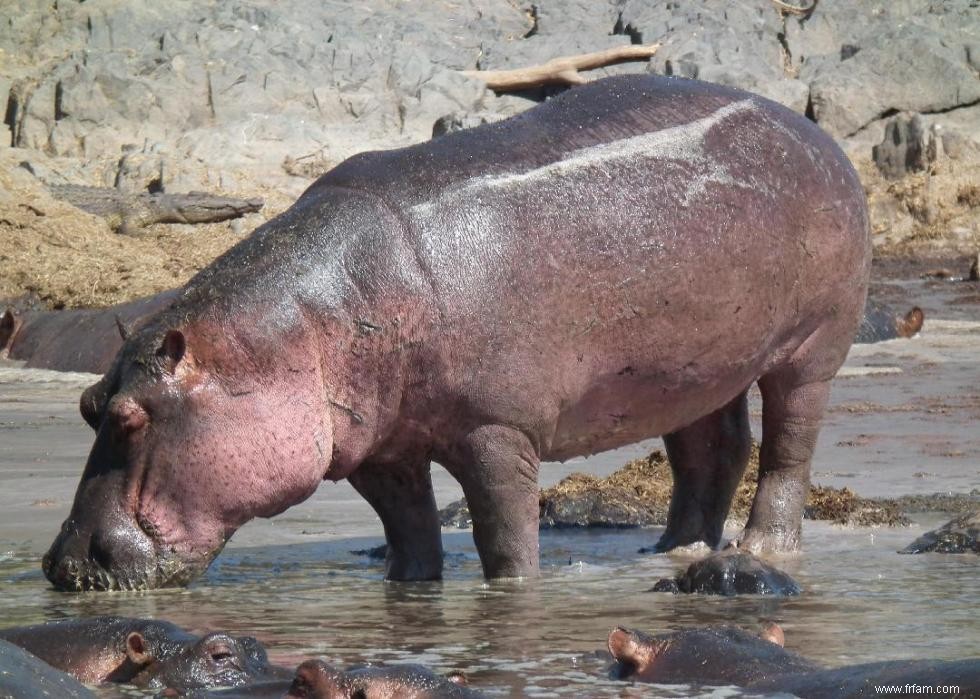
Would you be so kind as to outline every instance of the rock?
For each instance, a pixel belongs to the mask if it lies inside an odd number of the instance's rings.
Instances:
[[[784,596],[800,595],[800,587],[791,576],[760,560],[750,553],[729,549],[692,563],[685,572],[673,579],[662,579],[650,590],[655,592],[692,593],[731,596],[750,594]]]
[[[472,526],[472,519],[465,499],[461,499],[451,503],[439,511],[441,527],[453,527],[463,529],[468,528]]]
[[[892,111],[936,112],[970,104],[980,99],[980,85],[975,72],[966,62],[964,51],[950,45],[945,36],[922,26],[907,24],[868,38],[861,50],[847,58],[818,69],[810,83],[812,111],[818,124],[836,138],[853,134],[883,114]],[[943,80],[927,79],[929,75],[943,75]]]
[[[473,113],[457,111],[445,115],[436,120],[432,128],[432,139],[454,132],[494,122],[500,120],[501,116],[492,112],[482,111]]]
[[[895,179],[901,177],[908,173],[926,170],[929,163],[928,154],[934,138],[933,134],[925,129],[922,119],[918,114],[902,113],[889,120],[885,127],[884,140],[873,148],[872,153],[873,160],[884,176]]]
[[[924,534],[898,553],[912,554],[928,552],[943,553],[980,553],[980,510],[976,510],[954,519],[937,529]]]

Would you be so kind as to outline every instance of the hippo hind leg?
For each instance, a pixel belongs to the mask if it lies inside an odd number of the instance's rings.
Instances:
[[[724,407],[663,438],[673,473],[673,491],[669,509],[666,530],[652,550],[661,552],[702,541],[712,548],[719,547],[733,496],[744,472],[750,455],[751,441],[747,403],[747,392],[743,392]]]
[[[368,502],[378,514],[384,527],[387,545],[385,578],[389,580],[437,580],[442,578],[443,557],[440,521],[432,487],[429,460],[425,459],[403,464],[363,464],[348,477],[352,485]]]
[[[759,382],[763,403],[763,429],[757,490],[746,526],[731,545],[754,553],[795,551],[799,548],[802,518],[810,483],[810,464],[820,428],[820,421],[829,398],[830,379],[800,383],[792,371],[764,376]]]

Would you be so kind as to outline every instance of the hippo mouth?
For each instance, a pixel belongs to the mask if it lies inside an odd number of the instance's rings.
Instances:
[[[59,534],[42,560],[42,569],[46,577],[57,589],[68,591],[142,590],[185,586],[204,571],[222,547],[198,559],[190,560],[169,549],[162,548],[147,531],[138,526],[115,526],[107,531],[99,530],[91,534],[82,532],[70,517],[63,525]]]
[[[42,569],[47,579],[59,590],[79,592],[92,591],[134,591],[160,588],[185,586],[197,576],[196,572],[174,557],[162,560],[158,558],[151,567],[144,570],[127,569],[115,572],[109,570],[95,560],[67,555],[58,557],[50,551],[42,558]]]

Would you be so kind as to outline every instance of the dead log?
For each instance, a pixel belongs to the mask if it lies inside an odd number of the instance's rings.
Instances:
[[[180,194],[125,192],[117,189],[74,185],[48,185],[53,196],[89,213],[105,218],[114,231],[122,233],[132,233],[139,229],[155,223],[177,223],[194,224],[216,222],[240,217],[245,214],[259,211],[264,205],[263,200],[257,198],[245,200],[214,195],[202,192],[192,192]]]
[[[498,92],[515,91],[547,85],[578,85],[588,81],[579,72],[622,62],[647,59],[656,53],[659,43],[645,46],[633,45],[616,47],[601,51],[573,56],[555,58],[541,65],[509,70],[461,71],[463,75],[483,80],[488,87]]]

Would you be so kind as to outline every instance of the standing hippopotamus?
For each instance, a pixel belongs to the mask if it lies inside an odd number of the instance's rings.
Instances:
[[[754,551],[797,549],[810,462],[832,377],[844,360],[864,308],[870,261],[869,225],[862,186],[847,159],[831,139],[808,120],[770,101],[739,90],[677,78],[624,75],[577,88],[514,118],[404,149],[356,155],[320,178],[289,208],[190,280],[178,298],[128,339],[103,379],[83,394],[80,411],[97,433],[70,515],[44,560],[45,575],[61,589],[94,589],[182,585],[202,572],[237,528],[253,517],[270,517],[311,496],[321,480],[347,478],[380,515],[388,542],[388,579],[439,579],[442,569],[440,526],[429,474],[430,460],[438,461],[459,481],[470,504],[476,545],[487,577],[536,575],[538,568],[538,467],[541,460],[562,460],[664,435],[676,477],[663,549],[703,540],[717,547],[733,493],[750,454],[747,390],[757,380],[762,391],[764,431],[758,494],[737,545]]]
[[[104,616],[60,621],[37,625],[0,629],[0,639],[17,645],[53,666],[86,683],[117,682],[149,687],[183,689],[195,687],[236,686],[280,674],[279,669],[269,665],[265,650],[256,639],[249,637],[233,637],[224,633],[211,633],[201,637],[190,633],[167,621]]]
[[[825,669],[798,655],[782,648],[783,634],[777,625],[769,624],[764,630],[761,638],[732,627],[696,628],[655,636],[620,628],[615,629],[609,634],[608,647],[616,662],[611,671],[612,678],[663,684],[735,685],[756,693],[785,693],[805,699],[840,699],[881,696],[876,688],[884,685],[957,686],[957,696],[980,696],[980,659],[949,661],[927,660],[889,661]]]
[[[102,373],[108,369],[127,335],[146,318],[164,308],[179,293],[176,289],[103,309],[78,309],[47,311],[23,311],[7,308],[0,316],[0,356],[25,361],[26,368]]]

